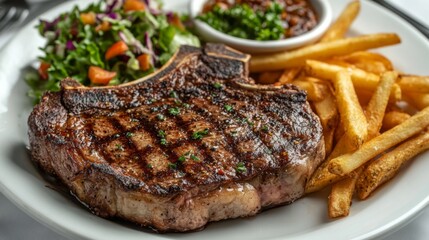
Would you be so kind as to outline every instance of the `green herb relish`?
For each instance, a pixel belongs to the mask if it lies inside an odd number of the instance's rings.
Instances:
[[[309,31],[315,27],[317,23],[317,17],[310,3],[306,0],[278,0],[274,1],[262,0],[258,1],[250,0],[237,0],[233,1],[225,0],[209,0],[205,5],[202,13],[197,18],[205,22],[217,30],[236,37],[261,41],[285,39],[299,35]]]

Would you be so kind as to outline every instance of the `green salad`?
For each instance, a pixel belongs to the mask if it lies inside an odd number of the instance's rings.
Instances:
[[[162,3],[154,0],[112,0],[93,3],[83,10],[76,7],[70,12],[64,13],[52,21],[41,20],[37,27],[40,33],[47,41],[45,46],[41,48],[43,55],[39,57],[40,62],[37,74],[27,75],[26,80],[30,87],[29,96],[38,102],[45,91],[58,91],[60,81],[66,77],[70,77],[87,86],[114,85],[131,81],[149,74],[167,62],[182,44],[200,46],[199,40],[185,28],[181,17],[176,13],[162,11]]]

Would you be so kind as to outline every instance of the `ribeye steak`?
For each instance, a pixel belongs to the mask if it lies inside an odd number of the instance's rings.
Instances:
[[[29,136],[32,159],[45,171],[58,177],[83,202],[96,214],[103,217],[118,217],[162,231],[187,231],[201,228],[211,221],[255,215],[262,209],[292,202],[303,195],[305,182],[324,156],[324,146],[320,122],[309,106],[305,93],[290,85],[280,87],[256,85],[248,75],[248,56],[221,45],[209,44],[201,49],[184,45],[166,66],[151,76],[118,86],[98,87],[85,87],[70,79],[62,80],[60,92],[46,93],[29,117]]]

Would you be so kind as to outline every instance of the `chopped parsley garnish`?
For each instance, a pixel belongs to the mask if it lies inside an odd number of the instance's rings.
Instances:
[[[165,120],[165,116],[162,114],[157,114],[157,119],[161,121],[164,121]]]
[[[218,82],[214,83],[213,86],[217,89],[221,89],[222,88],[222,84]]]
[[[191,153],[191,151],[187,151],[185,154],[181,155],[178,159],[178,161],[183,163],[185,161],[190,157]]]
[[[184,103],[183,106],[184,108],[189,109],[190,107],[190,105],[186,103]]]
[[[268,132],[269,129],[267,125],[263,125],[261,128],[262,131],[267,132]]]
[[[170,97],[173,98],[178,98],[178,95],[176,91],[171,91],[170,93]]]
[[[166,137],[166,135],[165,131],[161,130],[159,130],[157,135],[161,138],[160,140],[160,144],[165,146],[166,144],[167,146],[167,141],[165,137]]]
[[[168,164],[169,168],[174,169],[178,168],[177,167],[177,164],[173,163],[170,163]]]
[[[209,129],[203,129],[205,130],[193,132],[192,137],[192,139],[197,140],[201,140],[204,136],[208,135],[209,131]]]
[[[171,115],[176,116],[180,114],[180,109],[177,107],[172,107],[174,108],[169,108],[168,110]]]
[[[178,160],[179,162],[183,162],[186,161],[186,157],[183,155],[179,157]]]
[[[224,109],[228,112],[232,112],[233,111],[233,107],[232,106],[227,104],[227,105],[224,106]]]
[[[127,138],[131,138],[133,135],[133,133],[131,132],[127,132],[126,135]]]
[[[164,138],[165,138],[166,134],[164,130],[159,130],[158,132],[158,136]]]
[[[116,144],[116,150],[120,151],[124,151],[124,149],[122,145],[120,144]]]
[[[247,170],[243,162],[239,162],[236,166],[236,171],[240,173],[244,172],[248,171]]]
[[[196,156],[192,154],[190,157],[193,161],[200,161],[200,159]]]
[[[152,164],[147,164],[147,168],[152,169],[153,168]]]
[[[245,118],[244,121],[245,122],[250,126],[254,126],[254,123],[247,118]]]

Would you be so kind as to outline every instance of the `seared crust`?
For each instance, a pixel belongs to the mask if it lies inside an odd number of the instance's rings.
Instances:
[[[103,216],[119,216],[135,222],[162,230],[185,231],[200,228],[210,221],[256,214],[261,208],[290,203],[302,195],[305,182],[324,156],[321,124],[306,102],[306,94],[292,86],[274,87],[255,86],[247,74],[248,56],[219,45],[209,45],[203,50],[191,47],[182,47],[170,63],[156,74],[129,84],[113,87],[88,88],[81,86],[71,79],[63,80],[61,93],[46,93],[40,104],[35,107],[29,119],[29,129],[30,144],[33,160],[48,172],[57,176],[85,203],[97,214]]]

